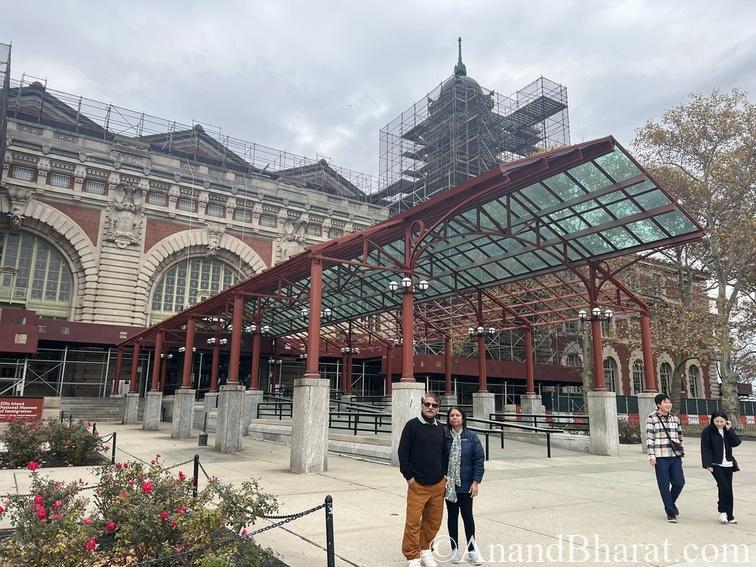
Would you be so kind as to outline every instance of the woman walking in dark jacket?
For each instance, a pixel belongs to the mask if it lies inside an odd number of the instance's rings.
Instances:
[[[732,448],[740,445],[741,441],[733,429],[727,415],[721,411],[715,411],[711,416],[710,424],[703,430],[701,438],[701,454],[703,467],[712,473],[718,487],[718,510],[720,514],[720,523],[725,524],[738,524],[733,515],[733,496],[732,483],[733,473],[739,470],[737,463],[732,453]]]
[[[458,546],[458,516],[461,511],[468,548],[468,561],[474,565],[483,564],[482,556],[475,543],[475,525],[473,515],[473,499],[478,493],[478,486],[483,477],[485,456],[481,443],[477,435],[466,428],[466,412],[457,406],[452,406],[447,413],[447,426],[445,430],[445,439],[444,448],[449,460],[446,486],[447,524],[453,552],[450,562],[458,563],[463,559]]]

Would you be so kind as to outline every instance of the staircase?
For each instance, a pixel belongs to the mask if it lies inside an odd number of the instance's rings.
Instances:
[[[64,413],[65,420],[70,416],[75,420],[79,419],[98,423],[103,422],[121,422],[123,415],[123,408],[124,398],[120,397],[108,398],[95,398],[65,397],[61,399],[61,409]],[[142,421],[144,406],[143,399],[140,398],[137,417],[138,421]]]

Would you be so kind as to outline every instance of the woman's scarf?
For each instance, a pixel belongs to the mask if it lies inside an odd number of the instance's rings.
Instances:
[[[455,503],[457,500],[456,487],[461,485],[460,469],[461,457],[461,437],[462,429],[458,432],[451,428],[452,443],[449,458],[447,477],[446,492],[445,496],[446,500]]]

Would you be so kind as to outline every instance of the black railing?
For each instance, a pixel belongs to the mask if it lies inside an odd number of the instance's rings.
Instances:
[[[386,413],[343,411],[329,411],[329,428],[334,429],[352,430],[355,436],[360,431],[370,432],[374,434],[385,433],[391,433],[391,415]]]
[[[551,434],[556,433],[564,433],[563,429],[532,426],[521,423],[510,422],[498,420],[490,420],[471,418],[467,418],[467,422],[481,423],[490,427],[488,429],[468,426],[471,431],[485,435],[486,455],[486,460],[489,460],[489,435],[500,435],[501,444],[501,448],[504,449],[504,428],[508,428],[537,433],[544,433],[546,436],[547,458],[551,458]]]
[[[566,431],[589,432],[589,416],[586,414],[562,415],[546,414],[535,414],[503,413],[491,413],[488,419],[507,422],[521,423],[543,428],[550,427],[554,424],[558,425],[560,429]]]

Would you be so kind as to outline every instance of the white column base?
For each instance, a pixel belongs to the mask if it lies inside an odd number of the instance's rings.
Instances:
[[[175,392],[174,398],[171,437],[177,439],[185,439],[192,437],[195,395],[196,391],[192,389],[180,389]]]
[[[301,378],[294,381],[291,448],[290,457],[290,471],[299,474],[325,472],[327,468],[329,399],[330,385],[329,379],[313,378]]]
[[[617,415],[616,393],[608,391],[588,391],[589,405],[590,453],[607,456],[619,456],[619,439]]]
[[[425,384],[416,382],[398,382],[393,384],[391,414],[392,423],[391,450],[391,464],[399,467],[398,448],[399,444],[404,427],[408,421],[421,415],[421,405],[425,391]]]

